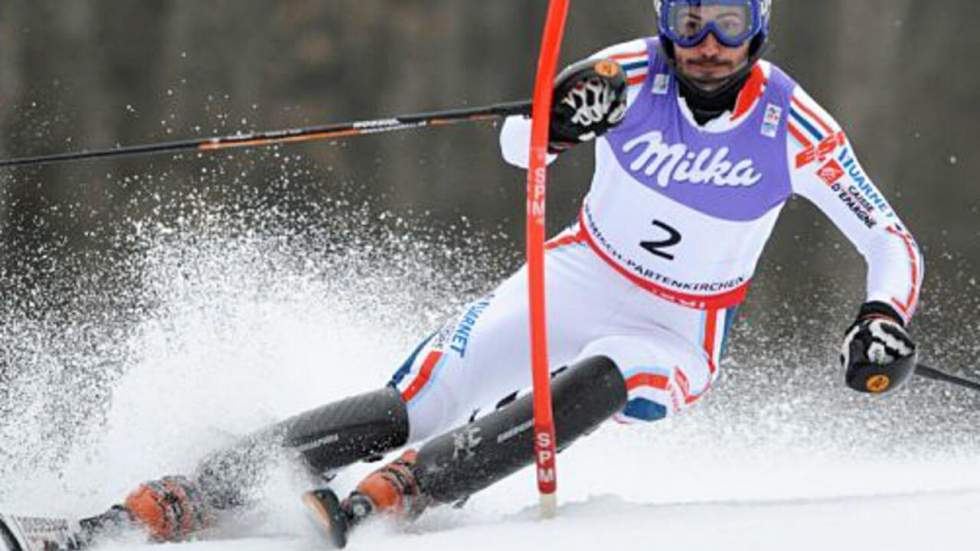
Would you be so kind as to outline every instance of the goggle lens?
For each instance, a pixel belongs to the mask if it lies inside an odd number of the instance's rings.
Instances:
[[[665,23],[668,36],[681,47],[692,47],[701,43],[711,32],[724,46],[737,47],[756,34],[756,21],[751,4],[747,2],[704,2],[676,1],[670,3]]]

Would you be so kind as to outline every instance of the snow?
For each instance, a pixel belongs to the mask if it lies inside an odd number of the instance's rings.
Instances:
[[[980,513],[980,473],[973,397],[926,382],[883,401],[846,392],[826,350],[814,349],[800,356],[772,346],[753,331],[744,331],[720,387],[691,413],[650,426],[608,425],[562,454],[558,460],[560,509],[557,520],[538,520],[532,472],[523,472],[474,497],[463,509],[436,508],[408,527],[380,521],[355,533],[349,549],[466,549],[660,549],[728,551],[860,549],[917,550],[940,545],[945,549],[975,549],[973,527]],[[412,249],[403,256],[322,256],[323,264],[294,260],[313,256],[308,244],[220,233],[193,239],[179,236],[152,242],[139,273],[154,306],[112,345],[126,351],[127,366],[118,375],[91,383],[111,388],[103,420],[77,419],[83,429],[67,450],[34,438],[50,421],[47,407],[26,408],[0,431],[0,509],[20,514],[71,515],[99,512],[144,480],[191,469],[198,457],[239,435],[299,411],[383,384],[431,323],[420,311],[448,312],[458,304],[439,305],[458,290],[446,276],[434,280],[428,265],[455,252],[435,246]],[[197,542],[162,547],[176,551],[299,551],[325,548],[304,516],[298,497],[304,486],[300,476],[287,466],[277,469],[261,492],[263,505]],[[64,402],[82,404],[91,394],[76,394],[48,379],[38,397],[56,395]],[[100,546],[103,551],[158,549],[134,537]],[[334,484],[343,492],[370,468],[360,464],[341,474]],[[61,338],[43,327],[25,326],[23,337],[36,342]],[[27,390],[37,379],[13,379]],[[92,352],[78,346],[78,356]]]
[[[601,547],[624,548],[636,545],[674,549],[714,551],[721,549],[753,551],[794,549],[801,551],[835,549],[881,549],[912,550],[940,544],[946,549],[973,549],[972,526],[980,507],[980,489],[853,497],[714,501],[686,503],[629,502],[618,496],[602,496],[570,501],[561,507],[557,519],[545,521],[536,519],[536,509],[526,509],[496,518],[472,519],[463,514],[443,515],[438,524],[401,531],[392,526],[372,526],[356,534],[349,550],[387,549],[396,546],[401,550],[464,549],[468,550],[535,549],[594,550]],[[176,546],[181,551],[265,550],[304,551],[325,548],[313,534],[295,537],[265,538],[192,543]],[[129,544],[103,546],[104,551],[120,551],[134,548]]]
[[[696,551],[738,550],[751,551],[795,549],[802,551],[834,549],[921,549],[940,544],[947,549],[974,549],[968,530],[980,502],[977,495],[951,493],[914,496],[891,496],[792,501],[711,503],[684,505],[633,504],[614,497],[596,498],[563,506],[554,521],[532,520],[531,514],[416,533],[370,531],[347,547],[352,550],[389,549],[396,546],[400,550],[464,549],[471,550],[534,549],[593,550],[598,547],[623,548],[635,545]],[[313,539],[284,538],[275,541],[257,539],[175,545],[180,551],[264,550],[301,551],[324,548]],[[102,547],[107,551],[121,551],[133,547],[123,545]]]

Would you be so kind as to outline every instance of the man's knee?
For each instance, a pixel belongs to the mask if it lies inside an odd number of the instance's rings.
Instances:
[[[647,422],[658,421],[686,410],[702,398],[708,389],[704,388],[697,393],[692,392],[688,376],[679,367],[661,368],[653,366],[643,366],[630,371],[624,375],[628,391],[628,402],[618,420],[629,423],[638,421]]]
[[[605,337],[591,343],[582,351],[582,357],[604,356],[612,359],[622,374],[628,393],[628,403],[616,419],[622,422],[649,422],[661,420],[686,409],[698,401],[708,389],[711,379],[710,371],[701,357],[689,352],[683,347],[670,342],[658,343],[637,337]]]

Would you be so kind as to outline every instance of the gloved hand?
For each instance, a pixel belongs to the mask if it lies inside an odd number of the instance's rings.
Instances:
[[[555,89],[550,129],[549,149],[551,153],[561,153],[580,143],[590,141],[603,135],[625,118],[627,107],[627,80],[625,72],[619,64],[611,60],[584,60],[565,69],[558,77]]]
[[[916,346],[897,315],[886,305],[878,303],[869,303],[864,306],[857,320],[847,331],[841,351],[841,360],[846,372],[845,378],[848,386],[856,391],[875,394],[886,393],[902,386],[914,373],[917,362],[917,353]]]

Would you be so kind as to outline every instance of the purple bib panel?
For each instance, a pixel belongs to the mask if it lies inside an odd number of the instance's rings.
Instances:
[[[763,93],[750,114],[733,128],[719,133],[708,132],[694,125],[682,111],[676,78],[660,53],[656,39],[649,39],[647,44],[652,62],[648,76],[622,124],[605,135],[620,166],[638,182],[650,190],[709,216],[736,222],[756,220],[785,202],[792,194],[787,153],[787,135],[791,96],[796,84],[774,65]]]

